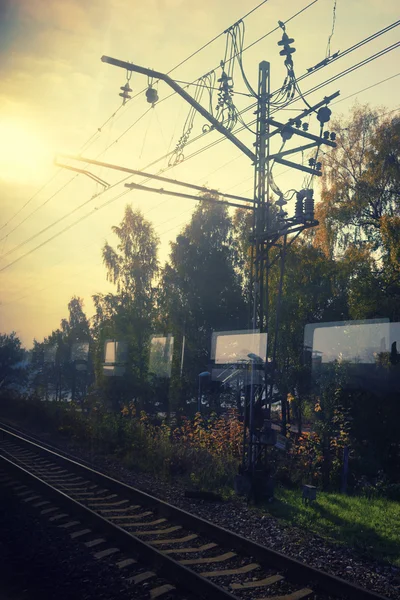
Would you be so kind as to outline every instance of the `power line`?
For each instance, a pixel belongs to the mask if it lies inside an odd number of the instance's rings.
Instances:
[[[337,0],[333,0],[333,4],[332,25],[332,29],[328,39],[326,53],[326,58],[330,58],[331,52],[331,41],[335,31],[336,20],[336,16]]]
[[[20,222],[8,235],[14,231],[30,217],[34,214],[49,202],[59,193],[64,189],[74,180],[80,175],[77,173],[57,191],[40,205],[35,209]],[[9,250],[7,253],[3,254],[3,258],[7,256],[27,243],[31,241],[54,225],[50,225],[50,226],[43,229],[18,245]],[[145,117],[152,108],[150,107],[131,125],[129,129],[131,129]],[[78,207],[74,209],[69,213],[67,215],[73,214],[76,210],[78,210],[92,200],[96,195],[87,201],[86,201]],[[118,142],[119,138],[117,138],[108,148],[100,153],[96,158],[98,158],[110,147],[114,144]],[[62,217],[53,224],[56,224],[66,217]],[[4,238],[0,238],[1,242]]]
[[[363,92],[378,86],[399,76],[400,72],[397,73],[382,80],[351,94],[332,103],[332,105],[335,105],[346,100],[355,96]]]
[[[7,222],[0,227],[0,231],[5,227],[9,225],[20,212],[39,194],[57,177],[61,170],[58,170],[44,185],[29,198],[21,208],[17,210]],[[122,109],[123,105],[121,104],[88,139],[81,147],[79,151],[80,153],[88,149],[98,134],[101,133],[103,128],[115,117],[118,112]],[[210,45],[224,34],[226,30],[224,30],[176,65],[168,71],[168,75],[174,71]],[[240,20],[243,20],[252,14],[269,1],[267,0],[263,0],[252,9],[242,16]],[[132,125],[113,143],[115,143],[129,131],[133,125]],[[129,100],[132,100],[145,91],[144,89]],[[19,226],[19,225],[7,234],[9,235],[14,232]],[[48,201],[55,197],[58,193],[57,191]],[[71,178],[66,185],[72,182],[75,178]],[[67,186],[63,186],[59,191],[61,191]],[[105,149],[108,150],[113,144],[112,144]],[[194,81],[189,85],[195,85]],[[42,206],[48,203],[46,201]],[[21,225],[26,219],[20,223]]]
[[[341,53],[335,58],[328,63],[308,72],[297,78],[297,82],[313,74],[328,64],[343,57],[384,34],[400,24],[400,20],[395,22],[358,42]],[[211,130],[202,133],[187,142],[186,147],[202,138],[210,133]],[[172,155],[174,151],[171,151],[151,163],[147,168],[156,164]],[[245,50],[257,43],[278,29],[280,28],[277,27],[257,40],[252,44],[243,50]],[[256,103],[253,103],[238,113],[242,115],[256,107]],[[291,17],[285,23],[289,22],[299,14],[314,4],[316,0]],[[207,149],[226,139],[223,136],[222,138],[212,143],[204,148]],[[175,95],[175,92],[173,92],[158,102],[160,103]],[[334,80],[331,78],[321,84],[319,89],[329,83]],[[187,160],[195,156],[202,151],[200,150],[184,159]],[[316,88],[303,93],[304,97],[316,90]],[[239,133],[245,129],[245,125],[235,131],[235,133]],[[301,98],[299,97],[293,99],[291,103],[298,101]],[[246,125],[253,125],[256,121],[254,120]],[[340,74],[347,74],[344,70]],[[273,112],[278,112],[276,108]]]
[[[332,56],[328,62],[322,61],[315,66],[308,70],[300,76],[295,79],[299,82],[310,76],[329,65],[341,59],[365,45],[373,41],[379,37],[387,33],[400,25],[400,20],[396,21],[361,40],[338,54]],[[256,103],[253,103],[239,113],[242,114],[256,107]],[[254,42],[252,45],[263,39],[264,36]],[[268,35],[280,28],[276,28],[267,34]],[[279,91],[275,90],[272,94],[273,95]],[[284,23],[286,24],[291,19],[289,19]],[[295,98],[292,102],[296,101]],[[250,47],[249,45],[246,49]]]
[[[56,173],[31,196],[20,209],[19,209],[11,216],[9,220],[0,227],[0,231],[5,227],[7,227],[14,219],[19,214],[24,210],[26,206],[47,187],[57,176],[61,173],[62,169],[58,169]],[[95,133],[91,135],[88,139],[81,147],[79,151],[81,152],[89,147],[88,145],[92,138],[102,131],[103,127],[118,113],[122,106],[121,104],[104,123],[97,129]],[[15,231],[23,221],[10,232],[6,235],[9,235]],[[54,198],[57,193],[53,194],[51,198]],[[66,186],[62,186],[61,191]],[[74,178],[69,181],[71,182]],[[1,238],[1,240],[5,238]]]
[[[121,193],[105,203],[99,207],[94,209],[85,215],[84,215],[77,220],[67,226],[62,230],[53,235],[52,237],[45,240],[40,244],[24,254],[20,256],[10,263],[1,268],[0,272],[2,272],[28,256],[48,243],[52,241],[58,237],[62,234],[81,222],[93,214],[97,210],[99,210],[114,201],[127,194],[131,190],[126,190]]]
[[[387,32],[400,24],[399,20],[355,44],[332,59],[328,64],[343,57]],[[21,209],[15,213],[9,221],[0,228],[0,230],[11,222],[46,186],[58,175],[59,171],[27,201]],[[33,214],[45,205],[78,176],[74,176],[65,185],[34,211],[12,230],[8,235],[12,233]],[[222,32],[186,59],[171,69],[168,73],[172,72],[226,32]],[[278,26],[266,34],[256,40],[250,45],[243,49],[243,52],[261,41],[280,28]],[[136,123],[136,121],[130,126],[113,142],[103,151],[98,156],[107,151],[113,144],[118,142]],[[290,17],[285,23],[286,24],[317,2],[318,0],[312,2]],[[298,82],[327,65],[322,63],[320,66],[304,74],[297,79]],[[99,131],[113,118],[122,107],[122,104],[103,124],[98,130]],[[241,18],[243,19],[262,6],[267,0],[258,5]],[[82,147],[87,149],[89,143],[93,137],[97,135],[96,131]],[[240,115],[254,107],[255,103],[239,113]],[[159,102],[161,102],[176,94],[173,92]],[[203,134],[188,142],[189,144],[205,134]],[[133,99],[143,92],[138,92],[132,99]],[[163,157],[155,162],[158,162],[166,157]],[[191,83],[195,84],[196,80]],[[4,240],[3,236],[0,241]]]
[[[348,74],[370,62],[397,48],[400,44],[399,41],[352,66],[343,71],[302,94],[303,97],[308,95],[324,87],[330,83],[339,79],[343,76]],[[223,137],[202,148],[185,158],[185,161],[190,159],[227,139]],[[172,153],[169,153],[154,161],[145,168],[149,168]],[[32,237],[36,237],[56,224],[61,220],[58,220],[34,236]],[[89,202],[91,199],[73,210],[72,212],[74,212]],[[34,238],[31,238],[12,250],[13,251]],[[290,104],[299,100],[300,96],[292,100]],[[73,213],[69,213],[60,219],[62,220]],[[242,131],[245,127],[241,127],[236,131],[238,132]],[[6,268],[15,262],[13,262],[3,268]],[[246,112],[250,107],[241,112]],[[165,171],[174,167],[168,167]],[[206,134],[201,134],[198,138]],[[275,112],[280,109],[277,109],[272,112]],[[254,124],[253,120],[250,125]],[[11,252],[9,251],[7,255]]]
[[[259,38],[241,51],[243,52],[258,43],[281,28],[278,26]],[[292,20],[319,1],[320,0],[313,0],[313,1],[293,15],[284,22],[286,24]],[[157,102],[158,105],[176,95],[175,90]],[[147,90],[144,88],[133,96],[128,102],[128,103],[143,94]],[[209,132],[206,132],[187,142],[186,146],[207,134]],[[186,85],[183,89],[185,89],[191,85],[196,85],[199,79],[199,77]],[[158,162],[171,155],[175,152],[173,151],[156,160]],[[186,61],[185,60],[166,73],[168,75]],[[242,20],[252,12],[264,4],[266,2],[263,2],[243,17]],[[256,104],[252,104],[244,111],[240,111],[239,115],[256,106]],[[129,127],[119,136],[119,140],[129,131],[130,127]],[[227,32],[225,30],[210,42],[210,43],[225,33]],[[227,61],[233,60],[238,54],[234,54],[232,58]],[[219,65],[209,72],[212,73]],[[193,53],[192,57],[197,53]],[[109,149],[109,145],[105,151]],[[149,166],[153,166],[154,162]]]
[[[62,191],[73,181],[80,175],[78,173],[72,177],[60,188],[55,192],[47,199],[40,205],[30,213],[11,230],[7,235],[3,236],[0,240],[1,241],[6,238],[14,232],[34,214],[41,208],[49,202],[57,195]],[[14,251],[14,248],[1,256],[4,257]],[[25,206],[29,203],[29,199]],[[61,169],[57,172],[59,172],[63,169]],[[46,185],[42,187],[44,187],[48,184],[44,184]]]

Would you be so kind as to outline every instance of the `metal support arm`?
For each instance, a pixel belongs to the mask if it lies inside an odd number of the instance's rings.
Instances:
[[[166,74],[146,68],[124,61],[106,56],[102,56],[101,61],[125,69],[128,71],[135,72],[164,81],[168,85],[200,113],[205,119],[211,123],[214,128],[226,137],[246,155],[254,162],[256,157],[253,152],[226,128],[179,85],[171,78]]]

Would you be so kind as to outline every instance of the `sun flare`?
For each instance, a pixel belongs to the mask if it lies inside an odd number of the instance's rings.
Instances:
[[[53,163],[53,151],[42,132],[38,131],[32,124],[21,121],[0,121],[0,178],[4,180],[23,183],[41,180],[46,176]]]

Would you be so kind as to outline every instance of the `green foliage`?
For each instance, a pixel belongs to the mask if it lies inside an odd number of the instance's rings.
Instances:
[[[92,373],[92,365],[91,354],[83,353],[81,361],[86,363],[83,371],[76,369],[75,360],[79,360],[79,353],[74,357],[74,351],[78,344],[87,343],[91,350],[92,343],[89,322],[83,310],[84,304],[82,299],[74,296],[68,304],[69,317],[61,320],[60,328],[55,330],[41,342],[34,340],[34,347],[32,352],[31,379],[31,384],[36,393],[40,394],[47,399],[51,397],[56,400],[65,400],[71,395],[72,399],[83,402]]]
[[[197,378],[199,373],[207,369],[210,356],[210,348],[211,334],[213,330],[220,331],[245,328],[247,321],[246,303],[242,290],[242,280],[238,269],[240,261],[238,248],[232,230],[232,220],[225,206],[202,201],[194,211],[191,221],[172,244],[169,260],[162,271],[159,300],[160,322],[166,331],[173,333],[176,341],[173,364],[173,372],[171,384],[171,398],[173,410],[181,411],[189,398],[195,398],[197,393]],[[185,354],[182,379],[180,375],[180,358],[183,336],[185,336]]]
[[[304,325],[311,323],[389,317],[391,321],[400,321],[400,247],[399,170],[400,119],[389,119],[382,111],[356,106],[348,119],[339,119],[331,125],[337,133],[337,148],[324,153],[321,199],[315,208],[320,225],[287,244],[280,313],[276,309],[280,283],[280,268],[276,246],[270,252],[268,324],[268,354],[272,359],[277,393],[282,403],[282,431],[286,433],[290,425],[298,425],[290,436],[288,460],[277,459],[279,475],[292,483],[314,482],[328,490],[340,488],[344,446],[350,446],[349,488],[357,490],[364,475],[375,489],[382,470],[386,488],[395,484],[400,465],[400,446],[396,429],[400,420],[398,399],[392,390],[400,369],[394,351],[380,354],[371,368],[377,383],[374,389],[359,391],[350,388],[345,364],[333,364],[313,388],[309,385],[309,371],[303,356]],[[171,245],[168,262],[159,269],[157,236],[152,226],[141,213],[127,206],[121,224],[112,228],[116,244],[105,243],[102,254],[108,280],[116,285],[116,293],[94,295],[96,313],[89,327],[80,298],[71,298],[68,319],[41,344],[35,343],[36,355],[57,344],[56,364],[47,366],[36,360],[34,388],[43,397],[66,398],[75,383],[67,360],[72,342],[90,340],[96,378],[90,391],[84,386],[72,394],[84,409],[91,405],[93,436],[115,451],[133,436],[137,445],[130,448],[131,461],[143,461],[142,468],[163,464],[166,472],[188,472],[190,463],[197,465],[192,480],[204,481],[207,475],[206,458],[210,449],[171,441],[166,433],[148,424],[120,416],[121,408],[128,406],[130,416],[143,410],[148,414],[166,413],[169,427],[184,427],[186,416],[193,416],[197,406],[198,374],[209,369],[212,331],[249,329],[252,254],[250,236],[252,225],[252,212],[240,209],[232,216],[225,205],[200,200],[190,220]],[[130,349],[125,376],[107,378],[103,374],[104,344],[107,339],[126,341]],[[209,383],[205,396],[209,410],[221,412],[236,402],[240,411],[243,397],[233,386],[225,391],[216,381]],[[161,347],[153,353],[151,366],[149,343],[152,333],[174,336],[171,379]],[[209,479],[221,480],[224,470],[223,457],[213,450],[213,465],[208,472]],[[312,428],[312,435],[301,435],[305,421]],[[203,439],[205,427],[199,425],[195,439]],[[272,206],[271,221],[276,218],[276,206]],[[155,378],[152,370],[164,376]]]
[[[97,381],[103,392],[104,398],[111,399],[112,408],[117,411],[122,401],[128,397],[133,398],[143,407],[147,406],[149,393],[147,379],[149,340],[153,325],[155,308],[155,279],[158,273],[158,264],[157,257],[158,239],[150,222],[145,219],[140,211],[135,211],[127,205],[123,219],[119,226],[114,226],[112,230],[118,240],[116,250],[106,242],[103,248],[103,261],[107,271],[107,279],[117,286],[117,294],[98,294],[93,296],[96,312],[94,319],[94,336],[96,340],[96,365]],[[108,380],[102,376],[102,366],[105,340],[109,338],[127,342],[129,350],[126,374],[117,382]]]
[[[395,565],[400,567],[400,548],[399,544],[400,530],[400,503],[382,498],[372,498],[339,495],[330,493],[318,492],[317,501],[313,505],[307,506],[303,504],[301,491],[278,488],[276,492],[276,500],[266,508],[268,512],[306,531],[311,531],[338,543],[352,546],[367,556],[388,561]]]
[[[12,334],[0,334],[0,390],[8,387],[17,382],[21,383],[22,376],[24,369],[23,365],[21,364],[25,356],[25,352],[21,346],[21,342],[15,332],[10,333]]]

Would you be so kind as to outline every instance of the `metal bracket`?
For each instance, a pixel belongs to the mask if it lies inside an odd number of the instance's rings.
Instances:
[[[71,166],[60,163],[56,160],[55,161],[55,165],[65,169],[73,171],[80,174],[83,174],[94,180],[95,182],[100,184],[101,185],[106,189],[111,185],[92,173],[86,170]]]
[[[321,176],[322,172],[318,170],[314,169],[288,161],[281,158],[275,158],[275,161],[286,166],[305,172],[309,173],[313,175]]]

